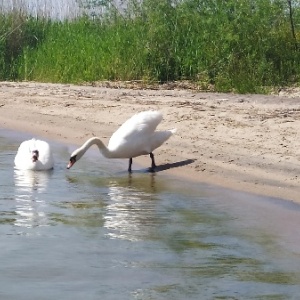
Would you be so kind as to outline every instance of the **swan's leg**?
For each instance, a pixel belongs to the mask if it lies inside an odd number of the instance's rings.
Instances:
[[[152,162],[151,165],[150,171],[153,172],[155,171],[153,170],[157,167],[156,166],[154,158],[154,154],[152,152],[149,154]]]
[[[132,158],[129,158],[129,162],[128,171],[129,172],[131,173],[132,171]]]

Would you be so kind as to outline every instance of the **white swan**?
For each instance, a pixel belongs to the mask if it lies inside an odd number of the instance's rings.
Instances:
[[[72,167],[76,161],[78,161],[93,144],[97,145],[101,153],[107,158],[129,158],[129,164],[128,171],[131,172],[132,162],[132,158],[135,157],[149,154],[152,162],[150,170],[153,171],[156,166],[154,158],[153,151],[164,143],[172,134],[176,132],[176,129],[161,131],[155,131],[157,126],[162,120],[162,114],[157,111],[144,111],[135,115],[129,119],[115,132],[113,134],[110,139],[107,148],[98,137],[93,137],[89,139],[79,148],[74,151],[71,155],[69,163],[67,167],[68,169]]]
[[[16,169],[25,170],[38,170],[36,171],[45,170],[49,170],[53,168],[54,164],[53,155],[50,146],[47,142],[41,140],[37,140],[33,138],[33,139],[22,142],[19,147],[16,155],[14,161]]]

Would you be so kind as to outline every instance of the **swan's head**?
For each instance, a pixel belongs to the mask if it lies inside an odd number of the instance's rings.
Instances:
[[[67,169],[70,169],[75,163],[77,159],[76,160],[76,156],[71,156],[69,162],[67,166]]]
[[[67,166],[67,169],[70,169],[76,162],[77,161],[82,157],[83,153],[83,152],[78,149],[76,150],[71,154],[69,162]]]
[[[33,150],[32,153],[32,162],[36,162],[38,160],[39,156],[39,151],[37,150]]]

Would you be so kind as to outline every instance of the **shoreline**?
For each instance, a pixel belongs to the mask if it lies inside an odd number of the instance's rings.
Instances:
[[[157,130],[177,128],[177,132],[164,144],[154,151],[157,165],[166,168],[162,172],[196,182],[201,182],[235,190],[300,202],[300,165],[299,161],[300,151],[299,131],[300,127],[300,99],[298,95],[244,95],[200,92],[185,90],[150,90],[119,88],[112,88],[27,82],[0,82],[0,127],[33,134],[70,144],[80,145],[91,136],[99,136],[107,145],[110,135],[125,121],[139,111],[152,109],[162,111],[164,118]],[[141,166],[149,166],[150,160],[146,155],[133,159],[133,169],[136,168],[135,162]]]

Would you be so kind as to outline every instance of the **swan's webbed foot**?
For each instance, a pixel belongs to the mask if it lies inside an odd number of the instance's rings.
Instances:
[[[132,158],[129,158],[129,162],[128,171],[130,173],[132,173]]]

